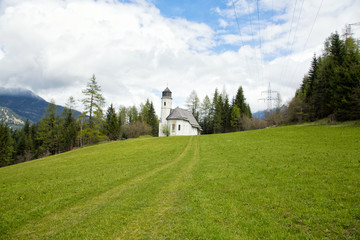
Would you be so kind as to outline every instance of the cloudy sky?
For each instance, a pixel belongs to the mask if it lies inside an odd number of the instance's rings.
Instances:
[[[116,107],[138,105],[148,98],[153,101],[159,114],[161,91],[168,86],[173,92],[174,106],[185,106],[185,100],[192,90],[196,91],[201,100],[207,95],[212,96],[215,89],[224,90],[232,97],[240,85],[244,88],[245,96],[253,112],[267,108],[265,102],[258,100],[267,96],[261,93],[266,90],[271,82],[271,89],[279,92],[284,103],[291,99],[307,71],[314,53],[321,54],[325,39],[333,32],[337,31],[342,34],[345,24],[359,23],[360,0],[354,0],[173,0],[96,0],[0,0],[0,87],[19,87],[29,89],[49,101],[53,99],[57,104],[64,105],[70,96],[79,99],[83,98],[82,91],[94,73],[108,105],[112,102]],[[355,37],[360,38],[360,25],[351,25]]]

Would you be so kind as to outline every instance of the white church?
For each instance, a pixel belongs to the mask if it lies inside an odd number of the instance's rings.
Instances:
[[[159,123],[159,137],[166,136],[166,133],[164,133],[164,128],[167,128],[169,131],[169,136],[181,136],[200,135],[202,130],[195,118],[190,111],[184,109],[178,108],[172,109],[172,92],[167,88],[162,92],[161,105],[161,117]]]

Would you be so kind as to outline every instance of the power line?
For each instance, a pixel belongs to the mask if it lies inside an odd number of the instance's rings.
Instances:
[[[259,37],[260,53],[260,62],[261,66],[262,82],[263,80],[263,62],[262,45],[261,36],[260,17],[259,4],[259,0],[256,1],[257,8],[258,24],[259,33]]]
[[[295,39],[296,37],[299,24],[301,15],[302,13],[303,5],[305,0],[303,0],[301,5],[300,12],[298,18],[296,27],[295,32],[291,46],[290,51],[292,51],[294,42],[295,42]]]
[[[283,62],[282,68],[280,76],[280,80],[284,79],[283,78],[285,66],[287,62],[287,60],[289,53],[290,38],[291,34],[292,28],[293,23],[296,9],[297,4],[297,0],[295,2],[293,13],[292,16],[292,20],[290,26],[288,37],[287,44],[287,49],[286,56]]]
[[[241,43],[243,47],[245,46],[244,43],[241,32],[240,25],[239,23],[237,14],[235,5],[233,0],[232,1],[232,3],[234,11],[235,16],[238,29],[240,37]],[[250,70],[247,56],[246,52],[244,52],[246,62],[248,70]]]
[[[273,28],[272,30],[273,26],[273,25],[271,21],[270,20],[271,25],[270,30],[270,42],[272,40],[273,36],[272,37],[273,32],[272,34]],[[271,2],[271,12],[274,12],[273,5],[273,0]]]
[[[306,41],[305,40],[305,44],[304,44],[302,52],[304,52],[305,49],[309,39],[313,30],[314,26],[316,22],[321,8],[324,0],[322,0],[317,11],[316,15],[314,20],[310,31]],[[299,64],[297,64],[292,76],[292,78],[294,77],[295,73],[296,73],[299,66]]]
[[[304,45],[304,50],[306,46],[312,32],[316,21],[317,21],[317,18],[323,3],[323,0],[322,0],[317,12],[313,23],[309,34],[306,41]]]
[[[296,38],[298,28],[300,20],[300,19],[302,12],[304,1],[305,0],[303,0],[300,8],[300,12],[298,16],[298,18],[296,26],[295,31],[292,42],[290,47],[289,54],[292,52],[294,43]],[[284,71],[281,76],[286,75],[286,72],[288,68],[287,68],[289,61],[286,61],[285,59],[285,66]],[[286,59],[287,59],[289,55],[287,55]],[[295,8],[294,11],[295,13]],[[289,35],[290,37],[290,34]]]
[[[254,41],[254,34],[252,24],[252,20],[250,10],[249,2],[247,0],[246,3],[247,1],[248,13],[250,23],[250,27],[252,39],[252,43],[255,48],[256,45]],[[260,81],[260,79],[259,68],[257,64],[255,64],[257,72],[258,77],[258,81]],[[255,58],[257,62],[257,51],[255,51]]]

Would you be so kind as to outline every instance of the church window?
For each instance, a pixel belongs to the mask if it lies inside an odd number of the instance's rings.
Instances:
[[[180,131],[181,125],[179,123],[178,127],[178,131]]]
[[[164,102],[164,106],[166,106],[166,102]]]

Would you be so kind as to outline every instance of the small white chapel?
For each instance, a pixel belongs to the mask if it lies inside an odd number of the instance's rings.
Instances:
[[[166,128],[170,131],[168,132],[169,136],[181,136],[200,135],[201,131],[202,131],[201,127],[198,123],[193,115],[190,111],[177,107],[174,109],[172,109],[172,93],[168,87],[162,92],[161,105],[161,117],[159,123],[159,137],[166,136],[166,131],[164,134],[164,128]]]

